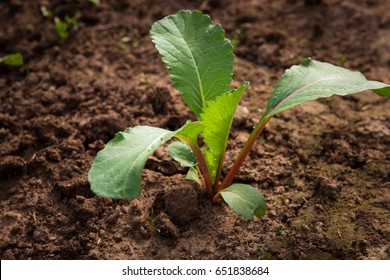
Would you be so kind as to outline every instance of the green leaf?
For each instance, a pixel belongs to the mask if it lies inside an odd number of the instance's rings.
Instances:
[[[40,11],[43,17],[51,17],[52,15],[52,13],[46,6],[42,5],[40,7]]]
[[[59,38],[64,40],[68,38],[69,37],[69,33],[68,31],[69,27],[68,23],[65,22],[60,19],[61,18],[55,17],[55,19],[54,20],[56,33]]]
[[[20,53],[17,53],[13,54],[7,55],[1,58],[0,59],[0,63],[10,66],[19,66],[23,65],[24,61],[22,56]]]
[[[95,5],[99,5],[100,4],[100,0],[89,0],[87,1]]]
[[[96,195],[120,199],[129,199],[139,197],[142,188],[141,183],[142,170],[148,157],[161,145],[173,137],[177,132],[168,131],[163,129],[145,126],[138,126],[133,128],[129,128],[122,132],[117,133],[113,139],[98,153],[93,163],[88,175],[88,179],[91,185],[91,189]]]
[[[197,185],[202,185],[201,178],[200,180],[199,175],[196,169],[197,168],[191,167],[190,167],[185,178],[186,179],[190,181],[194,181],[195,182],[199,184]]]
[[[217,172],[219,159],[218,161],[218,159],[214,154],[210,148],[206,146],[204,150],[204,154],[207,166],[210,175],[211,181],[211,183],[214,184]]]
[[[265,215],[266,210],[266,206],[264,196],[255,188],[249,185],[243,184],[234,184],[229,187],[219,192],[227,204],[238,214],[249,220],[253,220],[253,216],[261,217]]]
[[[367,80],[360,72],[354,72],[344,68],[321,62],[310,59],[305,59],[300,65],[292,67],[286,71],[279,81],[274,90],[267,105],[266,115],[270,116],[308,101],[332,96],[333,95],[345,95],[352,94],[367,90],[375,90],[381,94],[389,96],[390,86],[380,82]]]
[[[199,116],[205,106],[208,100],[212,100],[218,96],[230,90],[230,86],[232,79],[234,57],[230,41],[224,37],[224,31],[220,25],[213,24],[209,16],[197,11],[182,10],[174,15],[168,16],[154,23],[150,32],[153,41],[161,55],[171,78],[175,86],[183,96],[184,101],[188,104],[195,114]]]
[[[117,133],[113,139],[107,143],[104,149],[99,151],[88,174],[88,179],[91,185],[91,189],[96,195],[110,197],[117,199],[129,199],[139,197],[142,188],[141,183],[142,171],[147,159],[156,149],[174,136],[178,137],[182,133],[191,140],[199,129],[203,129],[203,124],[197,123],[187,122],[183,127],[173,132],[168,130],[146,126],[138,126],[133,128],[129,128],[122,132]]]
[[[65,21],[68,25],[68,29],[69,29],[74,26],[77,25],[77,18],[75,17],[70,17],[66,15],[65,14],[64,20],[65,18]]]
[[[229,134],[235,112],[241,98],[242,94],[249,85],[249,82],[244,82],[241,87],[233,91],[225,93],[211,101],[208,101],[206,106],[200,116],[202,123],[205,125],[203,133],[204,142],[208,145],[208,149],[205,149],[206,158],[212,181],[214,181],[218,166],[222,166],[227,144]]]
[[[169,145],[168,150],[168,154],[175,160],[179,162],[182,167],[192,167],[196,165],[197,164],[197,160],[193,152],[189,146],[181,141],[176,141]]]

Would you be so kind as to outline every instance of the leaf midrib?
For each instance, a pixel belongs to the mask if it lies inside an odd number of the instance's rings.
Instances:
[[[200,91],[202,100],[202,107],[205,107],[206,103],[205,97],[203,91],[203,87],[202,82],[197,64],[192,51],[184,37],[184,35],[177,26],[175,22],[173,21],[175,27],[182,38],[182,40],[187,48],[190,54],[196,71],[195,71],[197,75],[199,86]]]
[[[255,204],[251,201],[240,195],[235,192],[229,191],[225,190],[227,191],[220,191],[222,192],[229,193],[238,197],[245,201],[246,201],[252,206],[255,208],[256,208],[256,204]]]
[[[286,102],[290,99],[295,96],[300,92],[309,87],[324,81],[329,80],[350,80],[349,78],[337,77],[328,77],[326,78],[320,79],[312,82],[302,87],[301,87],[286,97],[274,107],[268,115],[271,116],[275,110],[276,110]]]

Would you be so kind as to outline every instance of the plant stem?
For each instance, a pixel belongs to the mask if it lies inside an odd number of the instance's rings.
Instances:
[[[234,162],[231,168],[221,184],[219,186],[217,189],[217,193],[218,192],[230,186],[234,178],[238,172],[246,157],[256,141],[268,122],[270,120],[271,116],[265,116],[261,118],[261,119],[257,124],[242,149],[240,153]],[[213,199],[216,200],[217,196]]]
[[[199,147],[196,145],[189,139],[180,135],[176,136],[183,141],[190,147],[198,161],[198,166],[201,172],[200,176],[203,178],[202,182],[203,182],[206,189],[206,192],[209,198],[212,199],[214,194],[213,193],[213,187],[211,182],[211,178],[207,167],[205,159]]]
[[[219,183],[222,171],[223,164],[225,155],[225,151],[221,154],[217,170],[213,187],[213,192],[216,194]]]

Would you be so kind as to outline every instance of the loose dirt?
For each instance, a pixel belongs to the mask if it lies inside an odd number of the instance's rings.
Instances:
[[[208,14],[225,28],[227,37],[235,42],[235,87],[245,80],[251,81],[251,87],[243,97],[229,142],[226,166],[229,166],[260,116],[273,87],[284,70],[304,58],[311,57],[360,71],[370,78],[390,83],[390,12],[390,2],[377,0],[345,1],[334,0],[314,1],[285,0],[265,1],[210,0],[202,1],[102,1],[97,7],[86,1],[26,1],[12,0],[0,2],[0,56],[16,52],[22,53],[26,63],[20,68],[0,67],[0,259],[390,259],[390,101],[368,92],[343,98],[338,97],[310,102],[277,115],[270,123],[250,154],[236,180],[257,187],[266,197],[268,211],[266,217],[250,222],[238,216],[224,204],[211,205],[197,186],[184,180],[185,170],[166,156],[166,147],[160,149],[148,160],[143,176],[144,190],[139,200],[121,201],[97,197],[90,191],[87,174],[95,155],[114,134],[130,126],[145,125],[175,129],[194,117],[173,87],[159,56],[149,37],[149,31],[153,22],[181,9],[199,9]],[[71,30],[68,40],[57,39],[52,18],[42,17],[39,5],[44,5],[57,17],[77,16],[77,26]]]

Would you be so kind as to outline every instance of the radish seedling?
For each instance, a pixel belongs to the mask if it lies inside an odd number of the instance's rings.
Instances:
[[[74,27],[77,25],[77,21],[76,17],[73,17],[65,16],[64,20],[62,20],[58,17],[56,17],[54,18],[54,22],[56,33],[59,38],[63,40],[67,39],[69,36],[69,31]]]
[[[189,168],[187,178],[198,182],[205,188],[207,197],[214,201],[221,197],[237,213],[250,220],[255,216],[262,217],[266,210],[265,200],[262,194],[255,188],[245,184],[232,184],[234,177],[257,139],[271,118],[276,114],[310,100],[338,95],[347,95],[371,89],[380,95],[390,96],[390,86],[380,82],[367,80],[362,74],[329,64],[309,59],[303,60],[301,64],[290,68],[282,75],[269,100],[265,111],[226,176],[221,181],[223,164],[229,134],[234,114],[242,95],[250,83],[244,81],[239,89],[231,89],[234,57],[230,41],[224,37],[224,31],[220,25],[213,24],[210,17],[198,11],[189,11],[185,10],[165,18],[153,24],[150,34],[155,45],[159,52],[173,82],[185,101],[199,119],[195,122],[188,122],[178,130],[173,131],[147,126],[137,126],[118,133],[97,155],[89,172],[88,177],[93,192],[98,195],[120,199],[139,198],[141,191],[141,174],[147,158],[161,145],[174,137],[180,139],[169,146],[169,154],[183,166]],[[203,138],[204,146],[200,147],[198,143],[199,134]]]
[[[51,17],[52,15],[52,13],[46,6],[42,5],[40,7],[40,11],[43,17]]]

